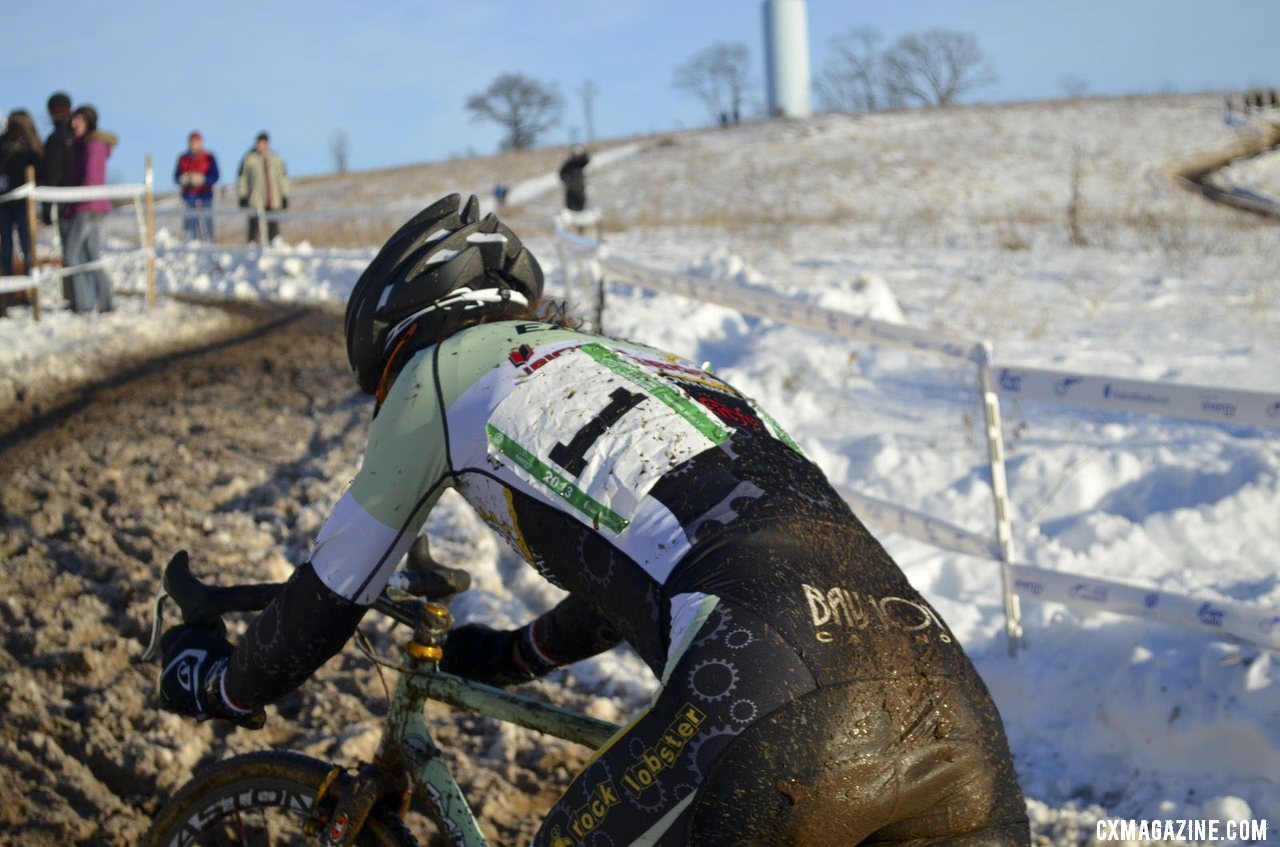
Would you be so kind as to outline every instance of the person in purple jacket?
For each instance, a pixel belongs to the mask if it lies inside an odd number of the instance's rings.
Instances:
[[[98,113],[94,107],[86,104],[74,110],[70,123],[72,128],[70,185],[85,186],[106,185],[106,162],[118,140],[115,135],[98,129]],[[112,210],[111,202],[105,198],[68,204],[64,209],[69,222],[64,258],[65,264],[70,267],[96,262],[100,257],[100,228],[102,218]],[[71,276],[71,308],[77,312],[101,311],[109,312],[114,310],[111,279],[103,268],[95,267]]]

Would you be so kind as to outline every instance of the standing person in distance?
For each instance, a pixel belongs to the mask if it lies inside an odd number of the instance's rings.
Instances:
[[[284,160],[270,147],[268,132],[263,131],[258,134],[254,146],[243,158],[239,167],[238,187],[239,203],[240,207],[256,210],[248,219],[247,240],[251,243],[259,239],[259,222],[258,211],[272,212],[288,208],[290,189]],[[267,242],[274,240],[279,233],[278,222],[270,219],[267,225]]]
[[[515,551],[568,595],[558,606],[516,631],[469,623],[450,631],[441,669],[497,685],[519,684],[627,641],[662,683],[652,703],[592,758],[545,818],[533,846],[653,845],[850,847],[855,844],[1030,847],[1026,810],[998,712],[983,682],[950,630],[812,462],[769,414],[721,378],[677,356],[627,341],[578,331],[544,298],[542,269],[517,236],[493,215],[480,219],[478,199],[451,195],[419,213],[389,239],[353,288],[344,320],[348,357],[361,390],[374,396],[374,420],[361,469],[319,530],[310,555],[233,648],[221,628],[181,625],[164,634],[161,694],[180,713],[260,725],[261,709],[299,685],[342,648],[407,551],[444,490],[454,488]]]
[[[71,143],[74,138],[70,125],[72,100],[66,92],[59,91],[48,97],[47,108],[53,129],[44,141],[44,153],[37,179],[39,185],[55,187],[68,185],[71,172]],[[70,219],[60,214],[57,221],[60,245],[62,249],[64,266]],[[46,202],[41,205],[41,220],[47,226],[54,225],[53,204]],[[70,302],[72,298],[70,277],[62,276],[62,290],[65,301]]]
[[[42,158],[42,146],[30,114],[21,108],[9,112],[3,133],[0,137],[0,196],[26,183],[27,167],[38,167]],[[26,199],[0,201],[0,276],[10,276],[14,274],[13,254],[15,229],[23,254],[28,274],[32,273],[32,235],[29,224]]]
[[[570,211],[579,212],[586,209],[585,167],[589,164],[590,160],[586,147],[580,144],[576,144],[571,148],[570,155],[561,166],[558,176],[564,185],[564,207]]]
[[[69,184],[77,186],[105,186],[107,160],[118,140],[115,135],[98,129],[98,113],[92,105],[85,104],[75,109],[70,122],[74,137],[71,145],[72,157]],[[68,268],[100,260],[101,221],[114,208],[107,198],[71,203],[62,208],[69,221],[66,243],[64,249],[64,263]],[[112,281],[104,268],[97,267],[71,275],[71,306],[75,312],[99,311],[108,313],[114,310]]]
[[[183,218],[184,231],[188,239],[212,243],[215,239],[212,213],[213,189],[220,177],[216,157],[204,147],[202,134],[194,129],[189,135],[189,146],[187,151],[179,156],[175,167],[174,180],[180,185],[183,200],[187,211]]]

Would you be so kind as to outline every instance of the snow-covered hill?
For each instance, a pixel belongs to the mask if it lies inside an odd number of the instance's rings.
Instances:
[[[1233,140],[1215,97],[1103,100],[856,116],[825,116],[801,123],[768,123],[654,139],[643,152],[589,173],[589,196],[604,209],[608,240],[618,254],[649,265],[760,286],[850,312],[872,310],[916,326],[957,328],[994,341],[997,360],[1123,377],[1280,390],[1280,306],[1275,225],[1218,208],[1165,182],[1161,166]],[[1280,827],[1280,656],[1174,627],[1030,602],[1024,603],[1029,649],[1015,659],[1005,655],[997,566],[891,535],[881,538],[971,652],[1001,707],[1039,831],[1059,836],[1098,817],[1267,818]],[[1280,609],[1280,432],[1006,402],[1010,484],[1018,558],[1037,565]],[[970,372],[925,358],[814,335],[724,308],[616,287],[609,292],[605,329],[705,361],[765,405],[837,484],[931,513],[977,532],[989,532],[991,507],[977,402]],[[161,251],[161,290],[340,303],[376,247],[336,252],[304,244],[262,256],[228,246],[193,253]],[[0,323],[0,372],[11,396],[29,373],[76,366],[158,326],[198,325],[209,312],[171,302],[153,314],[127,299],[120,315],[80,317],[55,312],[37,327],[18,309]],[[453,500],[431,521],[455,559],[476,571],[479,588],[462,608],[479,617],[515,622],[553,602],[556,592],[534,578],[514,580],[515,556],[458,535],[479,526]],[[633,657],[617,653],[579,667],[573,678],[621,700],[619,715],[640,702],[650,686]],[[429,202],[455,166],[444,162],[415,177],[433,193],[422,196],[402,172],[361,175],[359,203],[409,208]],[[293,207],[331,209],[345,201],[331,184],[298,187]],[[517,219],[549,222],[559,199],[552,190],[511,210]],[[524,230],[556,288],[558,255],[546,229]],[[483,191],[491,178],[480,161],[458,171],[460,187]],[[130,260],[115,275],[122,288],[139,288],[142,260]],[[1275,152],[1251,161],[1251,174],[1274,166]]]

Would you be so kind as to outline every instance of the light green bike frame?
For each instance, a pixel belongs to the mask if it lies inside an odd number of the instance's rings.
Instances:
[[[415,792],[426,799],[432,809],[434,822],[456,847],[490,847],[458,784],[443,762],[441,751],[431,737],[423,714],[426,700],[434,700],[597,749],[621,729],[617,725],[433,669],[434,662],[414,660],[409,666],[416,673],[402,673],[396,685],[375,763],[391,772],[402,771],[408,775]]]

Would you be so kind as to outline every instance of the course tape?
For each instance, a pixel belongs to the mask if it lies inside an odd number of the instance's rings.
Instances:
[[[0,276],[0,294],[17,292],[28,290],[36,285],[34,279],[30,276]]]
[[[997,391],[1002,396],[1069,405],[1107,411],[1130,412],[1260,427],[1280,428],[1280,393],[1226,389],[1204,386],[1132,380],[1016,366],[994,366]]]
[[[1228,601],[1193,598],[1139,586],[1049,570],[1027,565],[1009,565],[1013,578],[1013,590],[1021,596],[1043,601],[1056,602],[1078,607],[1138,617],[1200,630],[1238,639],[1271,650],[1280,650],[1280,610]]]
[[[1009,564],[1013,591],[1023,597],[1043,602],[1055,602],[1079,608],[1110,612],[1210,632],[1272,650],[1280,650],[1280,610],[1228,601],[1189,597],[1145,587],[1051,570],[1029,565]],[[859,517],[879,530],[898,533],[938,548],[998,561],[1001,555],[994,540],[951,525],[931,516],[842,488],[840,493]]]
[[[731,308],[752,315],[781,321],[804,328],[862,341],[929,353],[946,358],[970,362],[984,362],[985,352],[976,340],[941,330],[927,330],[877,320],[864,316],[835,311],[794,301],[775,293],[747,288],[733,284],[688,274],[657,271],[627,260],[602,256],[598,260],[606,278],[656,291],[680,295]]]
[[[74,186],[70,187],[38,186],[32,183],[27,183],[11,191],[0,196],[0,202],[34,197],[36,201],[57,203],[74,202],[83,202],[102,199],[113,200],[127,200],[141,198],[146,194],[146,185],[135,185]]]
[[[931,545],[937,548],[998,561],[1002,557],[996,540],[954,526],[925,513],[907,509],[891,502],[871,497],[842,487],[839,492],[859,517],[881,529],[897,533]]]

